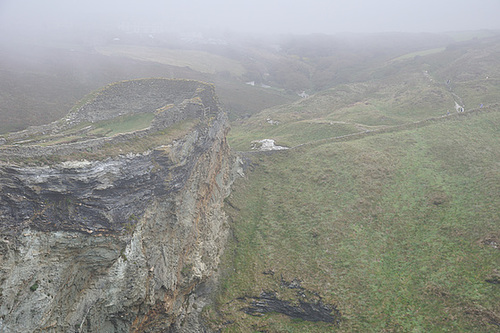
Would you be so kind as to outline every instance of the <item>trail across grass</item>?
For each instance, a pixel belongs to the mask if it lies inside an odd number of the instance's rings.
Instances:
[[[492,283],[500,268],[500,216],[498,208],[500,204],[500,112],[487,112],[458,117],[405,131],[379,134],[345,142],[322,142],[283,152],[255,156],[248,178],[238,182],[226,205],[233,222],[234,237],[226,253],[226,270],[216,308],[207,310],[206,314],[212,324],[228,332],[268,331],[273,332],[412,332],[493,332],[500,324],[500,291],[497,284]],[[248,302],[244,297],[257,296],[263,291],[273,291],[292,302],[301,301],[280,282],[298,279],[303,287],[320,295],[325,303],[334,304],[343,316],[339,326],[293,319],[280,314],[268,314],[258,317],[248,315],[240,311]]]

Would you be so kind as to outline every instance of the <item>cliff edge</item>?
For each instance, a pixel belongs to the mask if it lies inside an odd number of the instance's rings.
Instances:
[[[0,149],[0,332],[206,332],[200,318],[201,310],[206,303],[227,235],[228,227],[222,207],[224,198],[228,195],[234,163],[226,141],[227,119],[217,100],[213,86],[198,81],[157,79],[143,79],[116,83],[92,94],[60,121],[4,136]]]

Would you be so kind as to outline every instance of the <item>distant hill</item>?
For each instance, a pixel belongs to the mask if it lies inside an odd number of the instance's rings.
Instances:
[[[230,138],[233,147],[238,150],[250,150],[250,141],[266,138],[275,139],[279,145],[294,146],[315,140],[329,138],[347,134],[370,131],[456,113],[457,104],[467,110],[479,109],[483,107],[493,107],[499,103],[500,89],[500,40],[498,36],[485,39],[454,43],[438,51],[425,55],[418,55],[388,60],[364,71],[370,79],[360,82],[338,85],[288,105],[282,105],[264,110],[250,118],[235,123]]]
[[[0,44],[0,71],[2,75],[0,82],[0,134],[23,129],[30,125],[40,125],[49,123],[63,117],[76,102],[91,92],[109,83],[124,80],[153,77],[194,79],[215,83],[222,102],[233,114],[242,116],[249,115],[271,106],[292,101],[299,97],[275,90],[263,89],[255,89],[245,84],[242,80],[225,73],[202,73],[187,67],[183,67],[150,61],[145,61],[119,56],[106,56],[81,48],[77,45],[47,46],[37,46],[26,44],[5,44]]]
[[[39,43],[35,45],[20,41],[0,41],[0,70],[2,74],[0,85],[0,133],[22,129],[29,125],[38,125],[51,122],[65,115],[74,103],[90,92],[112,82],[130,79],[154,77],[195,79],[215,83],[222,102],[228,111],[231,119],[244,118],[269,107],[288,103],[299,98],[298,94],[305,92],[309,95],[338,85],[372,80],[378,74],[386,77],[386,73],[374,70],[382,69],[388,60],[429,50],[443,48],[454,45],[454,38],[469,39],[477,35],[471,34],[454,36],[426,34],[381,34],[377,35],[349,35],[271,36],[266,39],[251,38],[247,36],[232,36],[219,45],[201,44],[159,36],[153,46],[149,38],[129,37],[116,41],[108,36],[91,39],[81,45],[72,41],[64,41],[43,45]],[[95,39],[95,46],[88,43]]]

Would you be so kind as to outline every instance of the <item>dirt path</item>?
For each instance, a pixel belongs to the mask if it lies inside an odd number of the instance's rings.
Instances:
[[[459,113],[455,113],[441,116],[428,118],[420,121],[403,124],[374,130],[370,130],[324,139],[309,142],[292,147],[289,149],[294,149],[305,146],[320,144],[331,142],[339,142],[356,140],[362,138],[379,134],[386,133],[398,132],[427,126],[433,123],[449,120],[458,117],[465,117],[474,114],[499,111],[498,104],[488,106],[484,106],[480,109],[473,109]]]

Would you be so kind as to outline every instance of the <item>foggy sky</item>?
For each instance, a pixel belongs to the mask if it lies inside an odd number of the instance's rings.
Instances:
[[[156,0],[0,0],[0,33],[9,35],[34,30],[40,31],[56,28],[91,29],[99,27],[115,27],[125,23],[160,24],[174,31],[202,32],[207,29],[214,29],[241,32],[306,34],[311,33],[366,32],[435,32],[489,29],[500,29],[500,0],[310,0],[306,1],[286,0]]]

